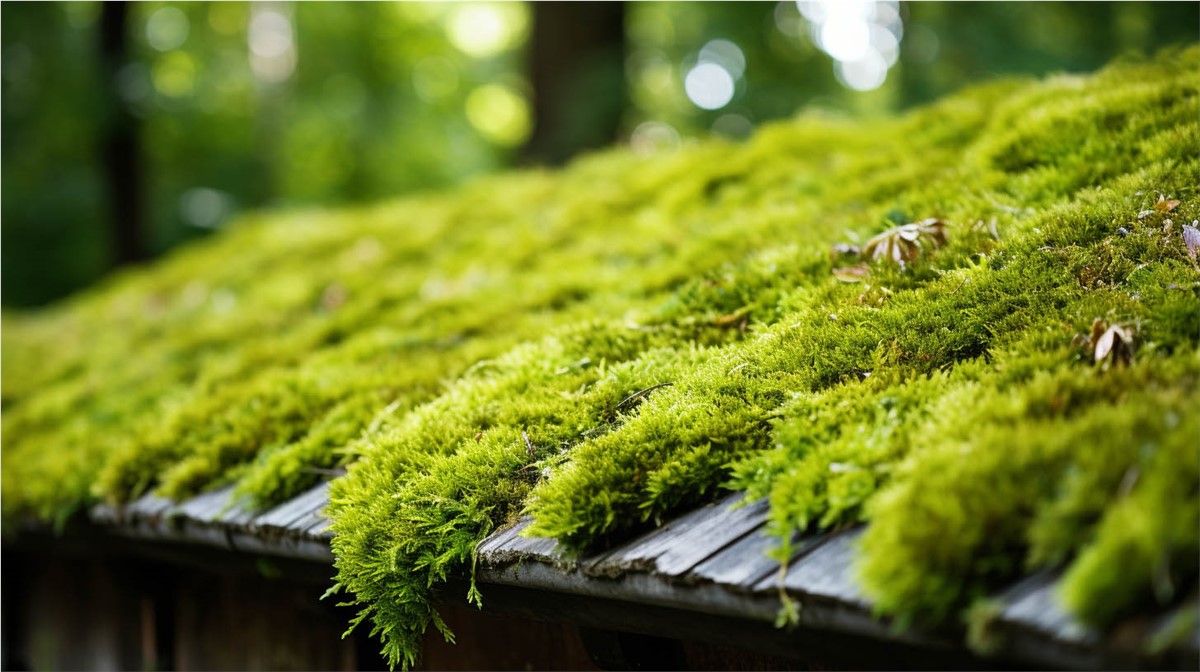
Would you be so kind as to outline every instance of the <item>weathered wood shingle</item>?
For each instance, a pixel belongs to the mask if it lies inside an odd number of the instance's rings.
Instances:
[[[613,548],[586,557],[573,557],[563,551],[555,540],[526,536],[530,518],[497,530],[476,547],[476,580],[486,595],[488,585],[502,585],[640,606],[650,606],[757,622],[772,622],[781,609],[781,593],[798,602],[799,626],[944,650],[961,648],[961,632],[928,633],[917,630],[901,631],[876,618],[853,576],[853,560],[863,527],[831,533],[793,535],[787,568],[767,554],[778,546],[778,539],[767,534],[766,501],[744,503],[739,493],[686,513]],[[1200,663],[1200,629],[1182,633],[1166,652],[1149,651],[1148,644],[1158,633],[1187,624],[1188,609],[1200,609],[1196,599],[1142,621],[1137,638],[1113,638],[1083,626],[1062,609],[1055,597],[1059,578],[1052,572],[1038,572],[997,593],[998,612],[988,628],[1009,660],[1043,666],[1079,669],[1141,667],[1196,669]],[[167,542],[205,544],[233,551],[332,562],[329,522],[322,513],[328,501],[328,483],[323,483],[266,512],[253,512],[234,498],[230,488],[213,491],[179,504],[154,496],[145,496],[123,507],[99,506],[92,511],[92,521],[125,534]]]

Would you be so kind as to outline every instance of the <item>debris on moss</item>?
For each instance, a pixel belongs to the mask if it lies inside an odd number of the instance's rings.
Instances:
[[[1094,75],[986,84],[895,120],[868,122],[806,117],[762,128],[747,144],[703,143],[649,159],[618,150],[585,158],[558,173],[528,172],[485,179],[448,193],[408,198],[371,208],[264,216],[38,314],[4,316],[3,515],[61,520],[98,499],[123,502],[152,490],[179,499],[228,483],[261,508],[281,501],[345,467],[330,488],[338,591],[359,608],[393,665],[411,666],[429,624],[446,632],[433,604],[447,577],[470,574],[475,544],[522,511],[535,517],[530,530],[578,551],[627,535],[732,488],[770,499],[770,526],[784,544],[795,530],[868,522],[857,570],[879,611],[922,623],[987,611],[988,590],[1034,567],[1064,567],[1063,603],[1086,622],[1102,626],[1144,606],[1171,603],[1200,575],[1200,419],[1200,280],[1193,227],[1173,223],[1200,217],[1197,47],[1142,61],[1126,60]]]

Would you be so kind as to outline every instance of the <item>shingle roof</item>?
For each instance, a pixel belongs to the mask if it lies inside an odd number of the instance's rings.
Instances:
[[[705,142],[652,158],[618,150],[580,160],[565,170],[490,177],[458,189],[369,208],[264,215],[37,315],[3,316],[3,516],[65,520],[99,501],[128,502],[149,491],[181,501],[228,483],[263,507],[293,498],[340,466],[347,472],[329,485],[337,588],[377,634],[392,665],[414,664],[444,578],[467,571],[479,543],[519,512],[534,516],[527,529],[585,553],[615,545],[727,488],[770,499],[771,530],[782,535],[864,523],[853,573],[879,612],[927,623],[970,621],[972,641],[986,649],[1005,611],[997,602],[977,601],[1025,567],[1063,568],[1061,602],[1085,622],[1107,627],[1148,604],[1177,605],[1200,577],[1200,414],[1199,268],[1192,226],[1200,226],[1197,48],[1125,60],[1095,75],[990,83],[895,119],[857,122],[810,115],[764,127],[744,144]],[[291,527],[318,526],[309,501],[259,515],[210,497],[177,507],[152,498],[110,513],[147,534],[193,537],[244,550],[283,549],[327,558],[325,546]],[[758,554],[730,565],[719,552],[693,566],[690,548],[648,546],[625,563],[601,561],[578,572],[587,586],[609,573],[645,578],[647,592],[672,584],[673,572],[719,572],[767,590]],[[841,543],[834,537],[794,567],[799,582]],[[844,595],[840,613],[867,614],[865,606]],[[823,575],[822,589],[847,585],[844,573]]]
[[[798,627],[815,633],[830,632],[881,642],[913,646],[932,655],[955,653],[967,656],[960,632],[899,629],[875,616],[851,574],[855,544],[864,528],[796,535],[787,569],[781,576],[779,563],[764,554],[778,543],[765,532],[766,501],[743,503],[739,492],[693,510],[603,552],[577,558],[563,552],[555,540],[522,535],[531,520],[527,517],[494,533],[478,545],[477,581],[487,608],[489,588],[506,587],[615,603],[632,610],[650,606],[737,622],[772,623],[781,608],[780,588],[800,605]],[[1108,636],[1083,625],[1064,611],[1056,600],[1057,573],[1040,570],[995,593],[995,613],[986,627],[996,646],[996,661],[1066,669],[1195,668],[1200,659],[1200,629],[1193,627],[1164,651],[1152,651],[1153,642],[1200,608],[1196,595],[1171,609],[1125,621]],[[292,558],[323,564],[333,563],[328,522],[321,513],[328,502],[327,483],[256,516],[238,505],[228,487],[177,504],[149,495],[122,507],[94,506],[90,519],[112,533],[165,543],[202,544],[237,552]],[[775,652],[798,654],[791,631],[783,627],[774,632]],[[690,631],[685,623],[675,625],[675,631]]]

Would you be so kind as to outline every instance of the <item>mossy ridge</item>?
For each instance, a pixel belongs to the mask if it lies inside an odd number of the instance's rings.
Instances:
[[[994,348],[1033,329],[1055,326],[1077,290],[1072,272],[1051,255],[989,271],[986,262],[974,263],[964,253],[981,249],[977,243],[963,246],[956,261],[954,248],[944,251],[940,261],[950,268],[961,262],[966,267],[946,274],[925,288],[918,279],[932,276],[918,268],[902,277],[883,277],[892,286],[910,285],[907,290],[889,291],[881,306],[860,303],[871,291],[860,294],[859,302],[827,301],[811,312],[783,316],[780,321],[795,323],[769,331],[756,342],[768,344],[760,347],[746,346],[737,359],[755,366],[748,371],[768,374],[781,384],[778,390],[819,390],[829,385],[874,374],[873,386],[887,393],[896,382],[990,353]],[[580,476],[594,487],[572,482],[532,503],[531,509],[537,519],[532,532],[556,536],[570,544],[580,545],[572,535],[581,528],[583,543],[593,534],[611,532],[610,525],[622,526],[643,518],[626,511],[591,515],[580,511],[560,512],[574,500],[591,509],[597,506],[596,494],[622,488],[618,483],[638,483],[637,474],[620,473],[608,479],[590,465],[579,469]],[[765,391],[748,382],[721,383],[721,362],[712,371],[703,371],[658,399],[667,403],[690,385],[711,389],[700,398],[719,399],[723,385],[745,398]],[[643,452],[630,462],[648,468],[644,445],[662,446],[651,429],[646,436],[629,437],[630,450]],[[770,480],[760,465],[748,464],[741,469]],[[620,451],[619,445],[598,448],[609,459]],[[654,507],[653,498],[632,498],[642,507]],[[1153,253],[1160,253],[1170,239],[1161,235]],[[1168,340],[1191,337],[1186,332],[1162,335]],[[825,501],[815,505],[831,523]],[[795,520],[803,528],[811,518],[802,513]],[[1076,250],[1081,258],[1096,257],[1092,250]],[[793,466],[795,455],[778,460],[781,465]],[[836,423],[853,417],[838,409]],[[722,430],[735,436],[736,421]],[[659,420],[666,423],[678,407],[674,407]],[[784,516],[787,507],[776,506],[776,516]],[[587,451],[580,449],[573,457],[584,460]],[[607,439],[619,443],[626,437],[614,435]],[[884,407],[895,400],[880,395]],[[970,240],[970,236],[959,231],[960,240]],[[815,445],[830,437],[811,440]],[[1128,267],[1140,260],[1134,255]],[[1181,260],[1181,250],[1171,255]],[[681,445],[695,445],[684,438]],[[747,480],[738,487],[753,486]],[[828,312],[841,304],[837,313]]]
[[[358,446],[362,458],[351,464],[348,475],[332,484],[330,511],[334,519],[339,584],[354,594],[355,603],[365,605],[359,619],[371,615],[377,632],[386,632],[385,651],[392,663],[413,664],[422,632],[430,622],[437,623],[430,590],[445,579],[448,572],[468,567],[475,544],[519,505],[534,483],[547,476],[551,465],[563,461],[577,443],[622,423],[621,402],[639,389],[649,371],[676,376],[705,355],[699,346],[687,354],[657,345],[677,339],[677,332],[636,330],[621,324],[585,324],[534,344],[525,345],[469,374],[432,403],[414,410],[396,428]],[[360,499],[363,492],[374,493],[369,502]]]
[[[1165,262],[1155,272],[1182,282],[1183,290],[1142,305],[1142,312],[1162,311],[1175,326],[1187,324],[1193,311],[1195,279],[1185,265],[1180,241],[1140,226],[1122,254],[1113,255],[1114,216],[1130,220],[1141,206],[1124,195],[1151,186],[1182,195],[1194,187],[1180,180],[1193,166],[1179,164],[1167,139],[1195,135],[1182,105],[1176,105],[1165,118],[1154,121],[1168,130],[1147,134],[1149,122],[1131,123],[1109,149],[1118,155],[1128,146],[1139,150],[1109,162],[1106,175],[1117,183],[1102,194],[1073,193],[1095,175],[1087,165],[1063,166],[1068,178],[1056,175],[1050,188],[1024,173],[1018,187],[1029,196],[1024,213],[1003,206],[1006,194],[974,194],[949,217],[995,212],[1010,242],[992,249],[982,226],[957,230],[956,243],[930,263],[903,274],[878,267],[878,283],[895,288],[883,293],[828,286],[827,264],[799,264],[785,290],[767,294],[776,306],[753,316],[749,340],[712,349],[708,359],[647,400],[634,416],[609,433],[577,443],[562,466],[536,486],[527,508],[536,516],[531,533],[552,534],[568,546],[583,547],[608,534],[619,533],[698,498],[718,480],[731,457],[763,447],[769,436],[765,424],[788,391],[846,386],[868,372],[874,374],[884,409],[904,386],[915,387],[908,424],[922,427],[924,394],[966,384],[957,380],[939,381],[943,369],[969,383],[973,375],[991,386],[1001,382],[988,376],[990,360],[1012,350],[1017,370],[1037,369],[1065,358],[1074,366],[1068,375],[1079,376],[1081,354],[1061,345],[1072,340],[1061,324],[1064,309],[1075,308],[1082,332],[1090,315],[1122,309],[1130,317],[1126,296],[1092,299],[1087,290],[1121,285],[1151,262]],[[862,464],[862,443],[844,442],[844,463],[825,457],[824,467],[837,466],[840,476],[827,484],[825,501],[805,505],[823,515],[823,525],[861,517],[871,495],[907,450],[895,429],[874,421],[873,440],[889,448]],[[1147,336],[1145,348],[1169,356],[1195,347],[1195,332],[1168,328]],[[773,496],[773,518],[790,532],[797,523],[787,502]],[[984,183],[1008,184],[988,165],[962,168],[956,178],[973,174]],[[1001,572],[993,568],[980,577],[954,575],[948,581],[977,590]],[[993,563],[1002,568],[1020,563],[1019,540]],[[1062,244],[1080,238],[1068,228],[1084,222],[1092,247]],[[415,652],[403,643],[388,650],[398,663]],[[1085,262],[1099,254],[1110,260],[1098,273]],[[916,323],[934,330],[932,342],[909,328]],[[758,376],[755,383],[729,382],[731,373]],[[923,606],[915,600],[891,611],[915,613]],[[756,321],[785,323],[757,333]],[[687,289],[666,305],[687,305]],[[801,339],[788,335],[802,325],[812,330]],[[388,629],[389,616],[378,612],[375,625]],[[741,280],[735,272],[722,279],[735,288]],[[1050,243],[1066,248],[1067,266]],[[798,342],[812,348],[797,361]],[[791,305],[807,305],[809,312],[789,313]],[[1057,339],[1041,336],[1047,328],[1061,332]],[[1164,385],[1184,385],[1164,373]],[[1178,88],[1178,81],[1165,81],[1160,89]],[[844,308],[831,321],[830,305]],[[835,356],[829,363],[810,353]],[[1141,164],[1144,159],[1155,166],[1149,173]],[[1179,95],[1195,100],[1187,88]]]
[[[89,462],[108,466],[95,493],[121,501],[159,480],[158,468],[196,450],[214,455],[168,492],[179,496],[230,476],[228,469],[256,456],[261,435],[283,441],[297,437],[303,422],[288,430],[266,415],[243,413],[250,427],[221,426],[221,417],[199,418],[217,437],[240,432],[250,440],[225,448],[204,445],[205,431],[181,431],[205,413],[199,407],[236,408],[254,401],[255,392],[316,377],[343,364],[375,357],[405,371],[404,395],[414,403],[432,397],[443,380],[476,361],[561,324],[604,313],[616,315],[755,244],[735,234],[783,228],[789,218],[779,215],[714,225],[706,236],[686,235],[672,228],[672,214],[688,205],[706,184],[691,177],[690,158],[719,161],[732,148],[715,146],[651,163],[625,156],[599,156],[577,172],[603,174],[602,182],[628,186],[594,194],[579,184],[535,174],[485,181],[458,193],[350,214],[279,218],[241,227],[138,275],[121,278],[64,308],[8,322],[6,396],[5,451],[57,452],[64,443],[94,453]],[[272,448],[275,458],[259,461],[241,489],[264,503],[280,500],[315,480],[292,477],[310,467],[324,468],[337,457],[301,436],[295,446]],[[89,499],[94,465],[78,489],[45,488],[35,507],[45,516],[74,509]],[[65,419],[84,423],[81,433],[105,431],[104,441],[69,442]],[[15,494],[32,474],[21,474],[21,460],[11,460],[17,467],[6,473]],[[616,221],[628,221],[634,236],[599,236]],[[95,327],[111,318],[129,326],[124,333]],[[515,229],[526,231],[525,247],[506,238]],[[61,350],[46,354],[37,343],[58,342]],[[270,282],[256,283],[253,271],[265,268]],[[162,439],[148,443],[141,421]],[[309,410],[319,416],[336,393]],[[181,432],[164,436],[162,417]],[[643,174],[629,170],[630,163],[652,167]],[[45,368],[19,364],[44,360]]]
[[[285,498],[317,480],[312,472],[340,462],[329,439],[309,438],[301,416],[316,421],[343,392],[366,399],[379,391],[355,388],[321,392],[317,381],[339,365],[364,366],[372,356],[405,372],[401,382],[381,394],[401,403],[396,412],[434,396],[441,383],[477,360],[570,322],[657,304],[684,281],[786,235],[797,222],[839,208],[782,196],[796,185],[817,198],[832,186],[817,163],[797,162],[777,148],[783,138],[821,156],[846,156],[845,176],[857,171],[853,152],[834,152],[859,140],[855,127],[842,123],[775,134],[742,148],[712,143],[652,161],[617,152],[592,157],[559,176],[533,173],[484,180],[455,192],[366,209],[257,218],[143,271],[128,273],[53,310],[6,321],[5,357],[10,363],[5,389],[5,454],[29,453],[29,460],[10,459],[5,512],[36,509],[42,516],[61,516],[98,496],[121,502],[157,485],[176,497],[240,477],[239,490],[263,505]],[[23,485],[44,474],[38,455],[59,452],[68,444],[86,467],[74,487]],[[316,400],[296,414],[270,414],[270,390],[289,386]],[[961,122],[976,126],[990,98],[981,95]],[[947,152],[915,134],[909,147],[930,152]],[[356,420],[365,425],[375,416],[364,409]],[[599,235],[619,225],[626,236]],[[165,475],[182,458],[192,465]],[[903,165],[898,153],[888,164]]]
[[[765,128],[746,146],[703,144],[671,157],[640,159],[616,152],[595,156],[557,175],[529,174],[484,180],[449,195],[406,200],[378,209],[270,220],[244,227],[38,317],[6,321],[5,359],[45,358],[44,367],[20,366],[4,394],[5,510],[62,514],[87,502],[94,475],[105,473],[101,494],[120,499],[154,483],[179,496],[232,479],[263,503],[315,481],[312,468],[358,458],[331,490],[339,584],[371,619],[393,664],[411,665],[424,627],[437,621],[431,593],[449,572],[466,571],[475,542],[524,505],[536,515],[535,528],[580,549],[710,496],[721,483],[771,497],[774,530],[873,519],[863,546],[862,577],[883,610],[906,617],[945,617],[1021,565],[1069,560],[1066,600],[1084,618],[1101,624],[1144,600],[1164,600],[1196,575],[1194,531],[1168,514],[1192,521],[1197,470],[1177,451],[1196,428],[1179,401],[1194,397],[1198,273],[1184,254],[1177,223],[1196,217],[1197,87],[1194,48],[1110,68],[1092,77],[988,85],[895,121],[862,125],[815,119]],[[951,221],[950,244],[903,271],[876,264],[866,284],[842,285],[831,279],[828,246],[931,214]],[[1132,367],[1099,370],[1071,340],[1096,318],[1135,324],[1140,342]],[[139,428],[186,427],[191,413],[208,437],[179,450],[165,438],[130,449]],[[976,426],[989,433],[986,468],[967,469],[955,457]],[[996,504],[971,489],[929,490],[948,475],[1014,496]],[[1139,219],[1161,191],[1181,199],[1171,231],[1162,213]],[[1137,556],[1135,574],[1113,601],[1113,557]],[[1021,460],[1005,461],[1001,436],[1028,436]],[[1114,441],[1121,436],[1149,437],[1153,448],[1134,454]],[[981,540],[971,515],[996,517],[994,535]],[[1112,461],[1076,460],[1089,441]],[[940,556],[928,546],[957,533],[962,539]],[[129,326],[127,335],[98,328],[115,315]],[[297,392],[275,409],[268,400],[287,384]],[[995,402],[997,412],[963,407],[977,398]],[[669,381],[624,408],[619,400]],[[374,367],[383,372],[378,386],[359,379]],[[1042,437],[1063,427],[1077,443]],[[260,399],[252,412],[222,410]],[[1183,420],[1150,413],[1161,404]],[[1089,495],[1116,491],[1119,502]],[[912,511],[932,512],[914,526]]]

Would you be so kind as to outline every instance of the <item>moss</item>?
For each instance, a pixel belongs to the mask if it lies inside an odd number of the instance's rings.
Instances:
[[[3,515],[63,519],[99,498],[121,502],[151,490],[179,499],[227,483],[264,508],[346,468],[330,489],[338,589],[371,625],[393,664],[414,664],[423,630],[440,624],[433,602],[448,575],[469,573],[477,541],[522,512],[534,515],[533,530],[576,550],[596,549],[731,488],[770,498],[770,527],[784,545],[793,531],[867,521],[857,571],[879,610],[906,621],[940,621],[969,610],[974,642],[987,646],[988,591],[1030,567],[1063,566],[1063,604],[1087,622],[1105,626],[1135,609],[1172,602],[1198,578],[1200,486],[1193,407],[1200,377],[1200,271],[1186,253],[1180,225],[1199,217],[1196,47],[1125,62],[1091,76],[990,83],[897,119],[865,123],[808,116],[764,128],[746,145],[706,142],[648,159],[617,150],[588,157],[557,173],[528,172],[485,179],[454,191],[357,209],[259,215],[216,237],[35,315],[4,316]],[[928,218],[944,221],[945,239],[925,238],[904,264],[856,258],[851,248],[901,224]],[[1128,335],[1130,349],[1097,360],[1093,324]]]

